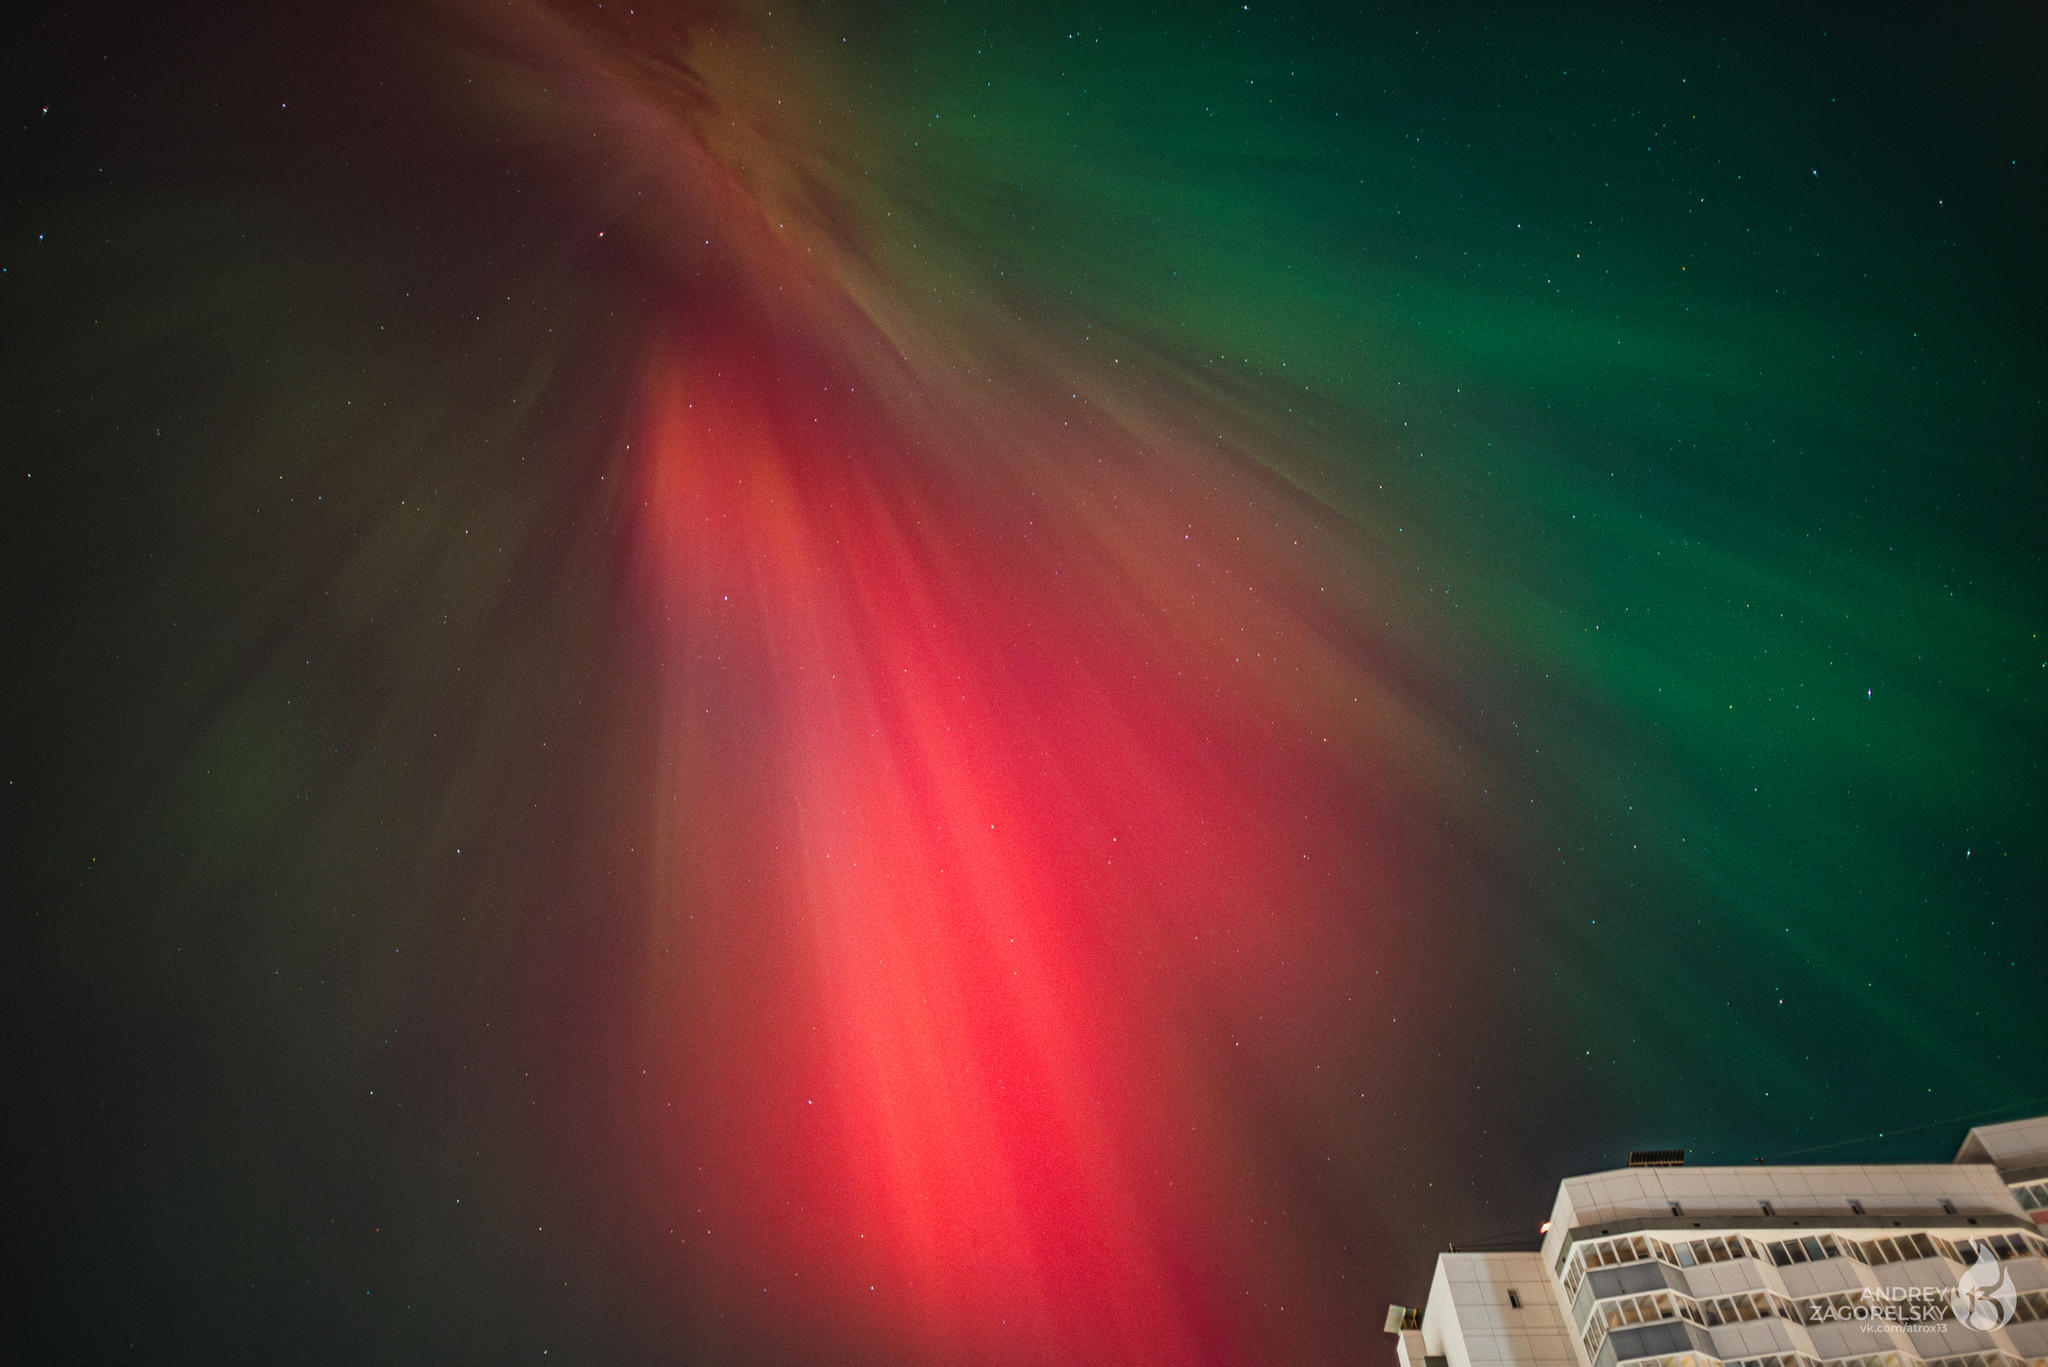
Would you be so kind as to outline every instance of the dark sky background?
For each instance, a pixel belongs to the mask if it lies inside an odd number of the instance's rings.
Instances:
[[[1286,6],[449,3],[50,10],[6,43],[0,462],[7,498],[6,859],[19,1300],[6,1355],[19,1362],[1383,1363],[1385,1305],[1418,1302],[1442,1245],[1533,1236],[1561,1178],[1669,1144],[1699,1163],[1946,1161],[1970,1124],[2048,1111],[2042,1032],[2044,688],[2042,31],[2025,7],[1895,13],[1659,6],[1517,12]]]

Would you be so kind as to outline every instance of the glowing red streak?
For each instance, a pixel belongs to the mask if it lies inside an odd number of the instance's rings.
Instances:
[[[641,583],[668,645],[673,899],[662,914],[692,923],[677,1076],[696,1100],[676,1135],[684,1189],[740,1230],[718,1241],[728,1300],[797,1293],[812,1323],[867,1326],[912,1361],[1158,1363],[1312,1360],[1279,1315],[1281,1260],[1246,1228],[1255,1203],[1233,1171],[1233,1137],[1204,1096],[1230,1025],[1318,976],[1303,964],[1333,882],[1359,872],[1304,828],[1333,769],[1327,740],[1277,722],[1260,672],[1288,668],[1313,692],[1342,671],[1291,612],[1259,605],[1232,640],[1211,640],[1217,611],[1202,603],[1171,613],[1142,569],[1173,553],[1197,570],[1174,498],[1142,499],[1176,472],[1113,428],[1054,448],[1001,417],[893,377],[877,342],[700,311],[649,362],[638,457]],[[1102,506],[1130,495],[1121,526]],[[1218,464],[1203,480],[1243,482]]]
[[[646,970],[647,1110],[658,1129],[649,1222],[691,1260],[683,1287],[711,1356],[949,1364],[1303,1363],[1355,1359],[1340,1304],[1305,1305],[1302,1252],[1257,1171],[1258,1094],[1278,1052],[1351,1036],[1339,986],[1363,963],[1361,909],[1406,892],[1375,845],[1394,787],[1361,768],[1412,769],[1433,740],[1371,683],[1342,593],[1329,593],[1330,520],[1217,438],[1220,418],[1106,413],[1111,393],[1053,370],[1021,333],[956,318],[947,338],[908,339],[919,323],[881,267],[887,247],[846,238],[855,211],[823,190],[832,168],[788,139],[822,121],[744,94],[783,51],[720,9],[717,44],[653,33],[641,50],[544,7],[485,8],[478,16],[571,92],[559,144],[586,148],[596,132],[654,187],[610,190],[675,291],[646,360],[629,477],[634,596],[661,690],[653,801]]]

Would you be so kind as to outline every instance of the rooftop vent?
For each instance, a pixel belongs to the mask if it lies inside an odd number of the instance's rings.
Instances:
[[[1632,1150],[1628,1157],[1628,1167],[1674,1167],[1683,1165],[1686,1151],[1682,1149]]]

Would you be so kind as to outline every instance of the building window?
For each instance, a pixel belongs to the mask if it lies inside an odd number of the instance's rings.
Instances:
[[[1845,1255],[1832,1233],[1816,1236],[1804,1236],[1765,1246],[1775,1265],[1782,1267],[1800,1263],[1815,1262]]]

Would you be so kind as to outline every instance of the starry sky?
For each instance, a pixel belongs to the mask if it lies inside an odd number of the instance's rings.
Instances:
[[[1531,1239],[1561,1178],[1668,1145],[1704,1163],[1946,1160],[1970,1123],[2048,1111],[2040,1022],[2048,597],[2042,552],[2042,41],[2016,7],[1915,16],[1673,5],[1552,12],[1354,7],[375,0],[345,5],[53,10],[9,50],[0,299],[5,315],[7,953],[26,1313],[5,1330],[16,1361],[816,1364],[1383,1364],[1386,1304],[1419,1302],[1439,1248]]]

